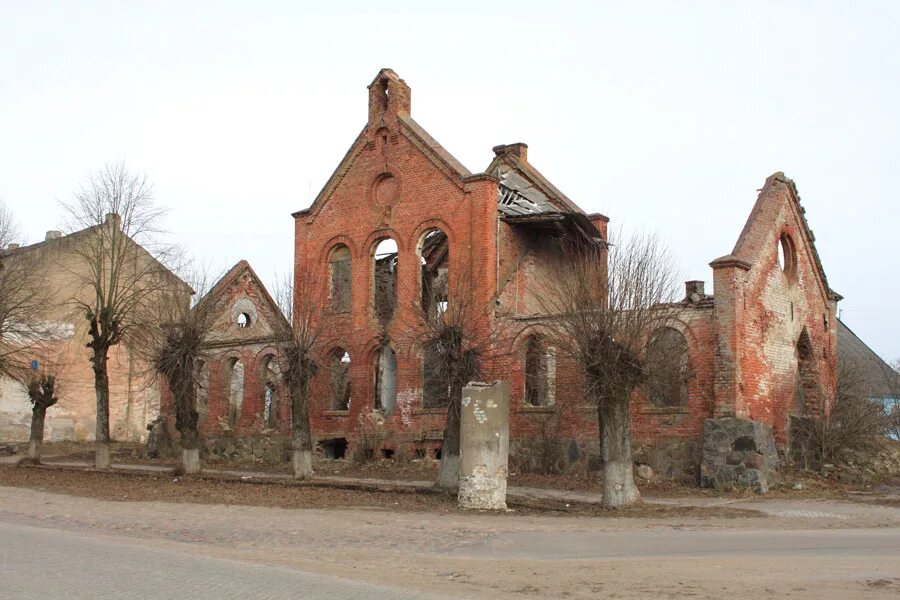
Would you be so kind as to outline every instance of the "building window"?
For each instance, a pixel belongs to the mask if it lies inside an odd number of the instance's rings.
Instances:
[[[278,422],[279,400],[277,390],[278,374],[276,370],[276,366],[272,355],[268,355],[264,359],[262,363],[263,383],[263,420],[265,428],[278,428]]]
[[[351,286],[352,262],[349,249],[343,245],[339,245],[332,250],[329,260],[330,296],[330,305],[332,310],[336,312],[346,312],[350,310],[351,304]]]
[[[527,340],[525,346],[525,403],[529,406],[550,406],[554,404],[555,386],[555,355],[552,348],[547,348],[540,336],[530,336]]]
[[[395,351],[386,343],[376,352],[375,357],[374,408],[382,411],[386,417],[392,415],[396,402],[397,393],[396,386],[396,373],[397,365]]]
[[[206,361],[199,360],[197,366],[197,378],[195,382],[195,388],[196,408],[198,415],[198,426],[201,426],[205,421],[208,411],[208,400],[209,370]]]
[[[446,311],[448,302],[449,252],[448,240],[446,234],[438,229],[431,229],[422,236],[418,245],[418,253],[420,264],[421,308],[430,319]]]
[[[393,317],[396,301],[396,290],[398,259],[398,250],[396,242],[392,239],[386,238],[380,241],[375,248],[374,261],[374,304],[375,312],[381,322],[386,323]]]
[[[351,389],[350,382],[350,369],[351,361],[349,353],[342,348],[336,348],[329,354],[330,394],[330,402],[329,409],[335,411],[344,411],[349,410]]]
[[[790,282],[795,281],[797,270],[797,261],[795,245],[791,237],[787,234],[782,234],[778,240],[777,249],[777,260],[780,268]]]
[[[425,347],[423,359],[423,408],[443,408],[449,405],[450,383],[446,371],[443,352],[439,341],[434,341]]]
[[[681,332],[670,327],[663,327],[655,332],[648,346],[646,354],[647,393],[650,403],[657,407],[675,407],[686,406],[688,401],[688,349],[687,340]]]
[[[229,425],[232,429],[236,427],[241,413],[243,399],[244,379],[244,369],[240,360],[231,358],[229,370],[229,408],[228,419]]]

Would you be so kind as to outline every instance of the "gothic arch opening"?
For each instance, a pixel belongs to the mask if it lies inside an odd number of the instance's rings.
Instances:
[[[430,229],[423,234],[418,242],[417,249],[420,265],[421,308],[429,317],[433,317],[446,311],[448,303],[449,255],[448,237],[441,229]]]

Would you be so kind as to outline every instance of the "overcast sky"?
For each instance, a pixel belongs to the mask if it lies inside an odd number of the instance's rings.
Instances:
[[[685,277],[711,281],[710,260],[729,253],[767,175],[782,170],[797,183],[831,287],[843,295],[842,319],[885,359],[900,358],[898,227],[900,108],[900,2],[504,2],[442,3],[447,9],[422,9],[423,3],[360,2],[327,9],[301,7],[299,2],[52,2],[0,0],[0,192],[31,243],[62,224],[59,201],[68,199],[91,171],[118,159],[151,177],[158,202],[171,209],[166,226],[197,260],[222,271],[245,257],[268,283],[275,272],[288,271],[292,257],[292,212],[310,204],[366,121],[368,84],[381,67],[391,67],[412,87],[412,116],[474,173],[486,168],[496,144],[523,141],[529,145],[529,160],[586,211],[606,213],[618,225],[658,232],[678,257]]]

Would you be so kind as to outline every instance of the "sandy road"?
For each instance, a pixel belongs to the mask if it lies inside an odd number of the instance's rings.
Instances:
[[[779,500],[778,512],[811,516],[717,519],[643,519],[415,513],[368,510],[291,510],[261,507],[106,501],[0,486],[0,535],[2,543],[0,597],[17,597],[40,571],[41,548],[61,553],[47,564],[53,574],[47,581],[52,592],[65,583],[66,597],[91,588],[99,571],[102,584],[120,579],[131,595],[101,594],[92,597],[170,597],[161,581],[182,582],[197,573],[200,593],[214,591],[217,597],[314,597],[318,588],[324,597],[419,598],[826,598],[894,598],[900,595],[900,512],[873,508],[874,518],[855,505],[827,502],[807,504],[801,512]],[[294,593],[300,586],[311,590],[308,595]]]

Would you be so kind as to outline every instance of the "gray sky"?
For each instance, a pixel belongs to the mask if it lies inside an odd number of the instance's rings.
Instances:
[[[895,236],[900,178],[897,144],[900,139],[900,2],[504,2],[442,3],[447,9],[422,9],[420,3],[346,3],[340,8],[304,8],[297,2],[52,2],[0,0],[0,192],[32,243],[62,223],[58,201],[68,199],[90,171],[119,159],[152,178],[159,203],[171,208],[167,229],[199,260],[221,271],[245,257],[268,283],[275,271],[286,272],[292,259],[292,211],[307,207],[366,121],[367,85],[383,65],[395,69],[413,89],[413,117],[473,172],[487,167],[493,145],[518,141],[529,143],[529,160],[585,210],[604,212],[617,224],[658,232],[679,258],[684,277],[711,281],[710,260],[730,252],[766,176],[780,169],[797,182],[831,286],[844,296],[842,319],[887,360],[900,357],[900,324],[895,307],[900,294]]]

